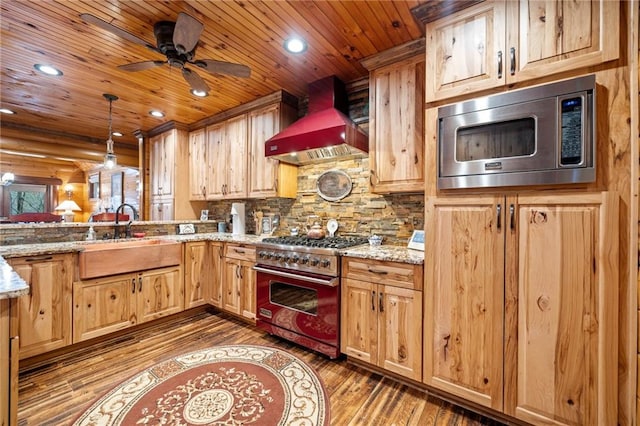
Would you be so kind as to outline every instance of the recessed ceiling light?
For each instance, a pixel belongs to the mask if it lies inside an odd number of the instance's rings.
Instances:
[[[190,92],[195,96],[200,97],[204,97],[208,96],[208,93],[204,91],[200,91],[193,89],[191,89]]]
[[[34,64],[34,68],[44,74],[52,76],[62,76],[63,72],[56,68],[50,65],[38,64]]]
[[[0,113],[11,114],[15,114],[15,112],[7,108],[0,108]]]
[[[307,50],[307,44],[302,38],[294,36],[284,41],[284,47],[288,52],[296,54],[301,53]]]
[[[122,137],[124,135],[120,132],[114,131],[113,133],[112,131],[112,136],[118,137]]]
[[[162,112],[157,110],[153,110],[149,111],[149,113],[150,115],[157,118],[161,118],[165,116],[166,115]]]

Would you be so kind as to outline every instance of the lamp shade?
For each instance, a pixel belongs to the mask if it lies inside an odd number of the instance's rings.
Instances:
[[[81,211],[81,209],[77,204],[77,203],[72,200],[64,200],[60,205],[55,208],[55,210],[61,210],[65,211],[65,214],[69,214],[73,211]]]

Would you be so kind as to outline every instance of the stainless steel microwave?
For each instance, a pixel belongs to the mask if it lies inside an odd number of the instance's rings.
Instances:
[[[439,189],[539,185],[593,182],[595,177],[595,75],[590,75],[577,78],[525,89],[488,96],[441,107],[438,111],[438,174],[437,185]]]

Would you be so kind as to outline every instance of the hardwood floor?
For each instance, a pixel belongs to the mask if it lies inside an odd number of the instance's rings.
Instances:
[[[210,310],[197,310],[175,320],[150,326],[89,347],[62,354],[38,364],[21,363],[19,382],[19,426],[69,424],[88,407],[92,401],[125,379],[161,361],[182,353],[222,344],[250,344],[274,346],[284,349],[302,359],[315,369],[323,381],[330,400],[331,425],[478,425],[499,423],[461,409],[415,389],[348,363],[344,360],[332,360],[280,339],[268,335],[230,316]]]

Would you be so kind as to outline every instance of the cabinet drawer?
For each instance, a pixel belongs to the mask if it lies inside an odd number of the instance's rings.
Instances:
[[[240,260],[244,260],[252,262],[255,262],[256,257],[255,248],[254,246],[249,246],[234,244],[227,244],[225,247],[225,257]]]
[[[342,272],[343,277],[367,282],[376,283],[418,290],[422,290],[423,284],[423,269],[422,265],[418,265],[396,262],[382,261],[367,259],[343,257]]]

